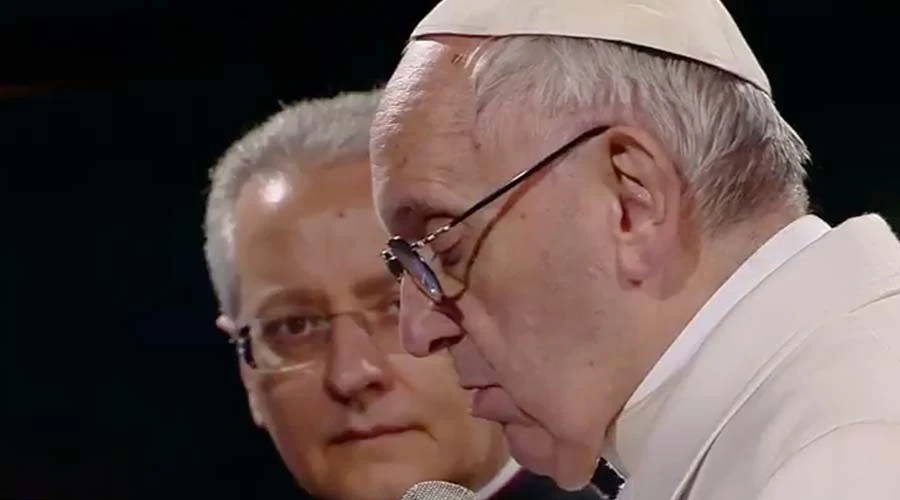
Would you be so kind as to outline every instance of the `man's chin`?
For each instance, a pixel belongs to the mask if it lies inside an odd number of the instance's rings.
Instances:
[[[522,467],[535,474],[546,476],[552,476],[554,469],[554,460],[552,436],[541,428],[516,424],[505,424],[503,430],[511,455]]]
[[[582,447],[568,447],[557,442],[550,433],[539,427],[510,424],[503,426],[512,457],[523,467],[533,473],[550,477],[562,490],[577,491],[589,484],[597,465],[597,460],[591,458],[589,449]]]
[[[569,491],[578,491],[586,487],[590,482],[593,474],[586,475],[582,473],[573,473],[564,469],[557,468],[556,473],[551,476],[557,486],[561,489]]]

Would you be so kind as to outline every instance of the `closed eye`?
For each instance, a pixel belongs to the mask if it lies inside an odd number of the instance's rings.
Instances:
[[[460,240],[456,240],[453,244],[439,251],[435,251],[434,257],[440,264],[443,268],[449,268],[457,264],[461,260],[462,254],[462,246]]]
[[[461,244],[462,238],[460,232],[462,230],[458,225],[449,230],[436,235],[427,245],[429,251],[432,255],[428,256],[428,260],[439,264],[444,267],[449,267],[457,263],[460,259]],[[445,226],[451,219],[446,217],[442,217],[431,220],[428,225],[432,232],[436,231]]]

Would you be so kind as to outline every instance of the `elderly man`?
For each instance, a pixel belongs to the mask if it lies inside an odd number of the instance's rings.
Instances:
[[[241,355],[241,371],[253,420],[269,433],[284,461],[300,485],[316,497],[343,500],[398,500],[413,483],[435,479],[457,482],[479,492],[479,498],[550,498],[581,500],[601,498],[593,487],[572,494],[558,489],[551,480],[523,472],[510,460],[499,426],[470,416],[471,395],[458,388],[449,355],[419,360],[404,352],[397,331],[398,286],[376,255],[384,239],[371,202],[368,155],[369,130],[379,93],[350,93],[332,99],[312,100],[287,108],[234,144],[213,170],[206,220],[206,253],[211,276],[224,313],[218,325],[233,335]]]
[[[393,273],[402,278],[400,328],[405,347],[418,357],[450,350],[462,387],[475,390],[473,414],[501,422],[513,455],[524,466],[571,488],[584,484],[602,453],[626,476],[624,499],[701,499],[900,498],[900,245],[883,218],[869,214],[833,228],[809,213],[803,173],[808,149],[773,105],[768,79],[719,0],[444,0],[418,25],[386,92],[372,128],[373,181],[380,218],[394,236],[382,254]]]

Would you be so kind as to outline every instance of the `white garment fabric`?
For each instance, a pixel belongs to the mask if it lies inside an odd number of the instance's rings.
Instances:
[[[508,483],[509,483],[522,468],[514,459],[510,458],[497,474],[483,487],[476,493],[476,500],[487,500],[498,492]]]
[[[737,303],[779,267],[791,258],[824,235],[830,230],[830,226],[821,219],[812,215],[807,215],[792,222],[773,236],[739,267],[736,271],[710,298],[696,314],[653,367],[625,405],[625,410],[641,401],[660,386],[672,375],[687,364],[719,322]]]

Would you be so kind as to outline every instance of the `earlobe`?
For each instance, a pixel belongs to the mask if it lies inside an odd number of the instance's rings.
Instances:
[[[265,421],[263,417],[262,404],[259,398],[253,374],[250,367],[242,362],[240,364],[240,373],[247,397],[248,406],[254,423],[259,427],[264,429],[266,428]]]
[[[253,420],[256,425],[261,428],[265,428],[261,407],[255,387],[254,375],[251,368],[242,361],[239,360],[240,368],[240,376],[247,396],[248,406]],[[227,335],[234,336],[237,330],[234,322],[231,318],[224,314],[220,314],[215,320],[215,324],[218,329]]]
[[[249,388],[247,391],[249,409],[254,423],[260,428],[265,429],[266,427],[256,392]]]

